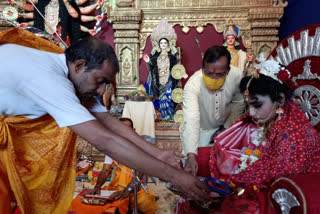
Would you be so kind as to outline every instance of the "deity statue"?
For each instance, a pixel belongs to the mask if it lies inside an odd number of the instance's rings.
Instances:
[[[233,24],[228,24],[223,33],[224,38],[224,42],[223,46],[227,47],[227,48],[231,55],[231,63],[230,63],[232,66],[237,67],[243,72],[248,65],[247,62],[251,62],[253,58],[253,54],[248,54],[240,49],[240,45],[238,41],[239,31],[239,29]]]
[[[130,83],[132,80],[130,72],[131,72],[131,65],[128,59],[129,58],[125,58],[124,62],[122,63],[123,71],[123,76],[122,76],[124,84],[125,83]]]
[[[98,26],[104,17],[103,14],[94,16],[89,15],[94,11],[101,8],[104,4],[104,0],[97,0],[93,3],[87,0],[22,0],[18,1],[14,0],[8,0],[9,5],[15,5],[19,10],[18,18],[30,22],[24,22],[20,27],[32,26],[50,34],[59,33],[59,38],[61,33],[62,40],[66,41],[68,36],[71,43],[79,39],[85,35],[80,32],[88,33],[92,36],[96,35],[102,28]],[[87,27],[90,26],[92,21],[96,21],[96,26],[91,29]]]
[[[166,19],[162,19],[151,35],[152,44],[153,46],[150,57],[146,54],[142,57],[147,64],[149,69],[149,74],[145,86],[147,93],[151,96],[155,96],[154,105],[155,109],[159,111],[161,115],[160,120],[168,121],[173,119],[174,112],[175,108],[175,104],[172,100],[172,90],[177,86],[178,80],[174,79],[171,74],[172,67],[177,64],[177,50],[175,46],[177,36],[173,28],[169,24]]]

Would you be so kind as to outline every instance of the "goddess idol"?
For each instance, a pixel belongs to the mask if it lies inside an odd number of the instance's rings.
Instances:
[[[172,67],[177,64],[177,50],[175,46],[176,42],[177,36],[173,28],[169,24],[166,19],[162,19],[151,35],[152,45],[153,46],[150,57],[146,53],[143,57],[144,61],[147,63],[149,70],[148,78],[145,84],[146,92],[151,96],[155,96],[154,105],[155,109],[159,111],[161,115],[160,120],[165,121],[171,121],[174,115],[175,105],[172,99],[172,90],[177,86],[178,80],[174,79],[171,74]]]

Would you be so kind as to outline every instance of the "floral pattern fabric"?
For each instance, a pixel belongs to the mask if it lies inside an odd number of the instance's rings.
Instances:
[[[233,196],[226,200],[230,202],[230,198],[234,204],[238,200],[256,201],[256,210],[260,210],[262,214],[266,204],[266,194],[262,197],[257,197],[262,193],[267,191],[273,181],[282,176],[290,176],[309,173],[320,172],[320,138],[317,132],[299,108],[291,99],[284,104],[284,113],[281,118],[276,120],[272,129],[265,137],[266,143],[261,152],[259,159],[249,165],[238,173],[223,174],[218,170],[222,162],[216,158],[223,153],[230,152],[228,146],[223,146],[222,149],[215,149],[220,146],[219,138],[215,139],[215,144],[212,148],[210,155],[210,159],[209,163],[211,176],[222,179],[234,186],[245,188],[245,194],[240,198],[236,199]],[[233,148],[232,154],[235,161],[232,169],[234,173],[241,163],[240,156],[243,152],[243,148],[247,146],[251,143],[246,140],[247,144],[239,143],[242,139],[238,137],[235,141],[228,143],[238,145],[238,148]],[[247,114],[233,124],[230,128],[241,122],[244,126],[252,125],[251,119]],[[242,138],[250,139],[250,137],[244,137]],[[247,134],[253,133],[249,131]]]
[[[235,174],[230,177],[230,181],[245,187],[255,185],[260,188],[267,187],[273,180],[282,176],[288,176],[307,173],[320,172],[320,139],[318,134],[307,119],[304,114],[292,100],[288,101],[284,107],[284,114],[281,119],[276,121],[269,135],[266,137],[267,143],[263,150],[260,158],[238,174]],[[210,168],[213,175],[216,167],[215,155],[212,148],[210,160]],[[240,121],[243,121],[248,116],[244,116]],[[240,151],[243,148],[239,148]]]

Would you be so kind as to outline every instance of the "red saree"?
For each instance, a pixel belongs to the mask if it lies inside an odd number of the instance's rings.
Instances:
[[[274,180],[280,177],[311,173],[316,172],[320,172],[320,139],[318,133],[312,126],[298,106],[292,100],[288,100],[284,106],[284,113],[280,119],[276,120],[272,129],[266,137],[266,144],[258,160],[254,162],[237,174],[233,174],[241,162],[239,159],[241,155],[243,147],[248,146],[248,135],[254,131],[255,125],[250,122],[250,118],[246,115],[236,122],[215,139],[215,144],[212,148],[209,163],[211,176],[217,178],[222,179],[237,186],[245,189],[245,194],[240,197],[231,196],[226,199],[222,205],[222,210],[228,213],[232,212],[236,213],[240,212],[249,213],[269,213],[267,205],[266,193]],[[239,133],[240,130],[245,133]]]

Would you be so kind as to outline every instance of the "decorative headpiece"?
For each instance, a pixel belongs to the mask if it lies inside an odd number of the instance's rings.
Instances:
[[[282,84],[286,84],[290,89],[295,89],[298,85],[290,79],[291,75],[288,69],[275,60],[266,60],[263,53],[260,53],[260,56],[256,58],[254,65],[256,69],[255,71],[249,73],[248,76],[251,76],[251,78],[248,82],[246,88],[246,90],[244,94],[247,99],[248,93],[249,95],[248,89],[252,79],[255,78],[259,78],[259,74],[262,74],[266,76],[270,77],[275,80]]]
[[[169,44],[168,44],[171,49],[171,50],[174,55],[177,51],[175,47],[177,38],[177,36],[174,30],[169,24],[167,20],[168,19],[161,19],[160,22],[155,29],[154,29],[152,34],[151,35],[151,39],[153,48],[151,52],[151,54],[154,54],[156,50],[157,51],[160,52],[159,45],[160,40],[164,38],[168,40],[169,42]]]
[[[266,60],[263,53],[260,53],[260,56],[256,58],[254,65],[258,74],[263,74],[270,77],[278,82],[287,84],[291,89],[293,85],[291,84],[296,84],[290,79],[291,75],[291,74],[287,68],[282,65],[278,62],[274,60]]]
[[[226,28],[225,28],[223,33],[224,39],[225,40],[226,40],[227,36],[232,35],[236,38],[238,38],[239,34],[239,28],[237,27],[233,24],[228,24]]]

